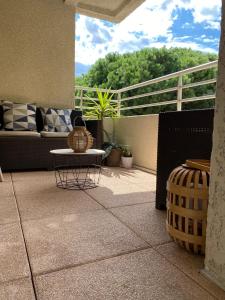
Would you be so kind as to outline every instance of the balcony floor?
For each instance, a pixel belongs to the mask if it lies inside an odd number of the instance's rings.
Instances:
[[[203,266],[203,258],[188,253],[172,242],[165,231],[165,212],[158,211],[154,208],[155,194],[155,176],[138,170],[127,170],[118,168],[104,168],[100,184],[97,188],[85,191],[73,191],[63,190],[55,187],[55,178],[53,172],[33,172],[5,174],[5,181],[0,186],[0,299],[8,300],[55,299],[93,299],[119,299],[123,300],[128,299],[225,299],[225,292],[202,276],[199,271]]]

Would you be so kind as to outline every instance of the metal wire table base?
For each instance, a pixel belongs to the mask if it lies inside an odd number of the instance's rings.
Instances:
[[[98,186],[101,172],[101,165],[93,165],[83,168],[79,168],[77,167],[73,169],[63,169],[59,168],[55,169],[56,185],[58,187],[63,189],[78,190],[92,189]]]
[[[53,156],[53,165],[55,172],[56,186],[63,189],[76,190],[80,190],[91,189],[97,187],[99,183],[101,172],[102,156],[105,152],[103,150],[93,149],[89,149],[84,153],[76,153],[71,149],[57,149],[49,151]]]

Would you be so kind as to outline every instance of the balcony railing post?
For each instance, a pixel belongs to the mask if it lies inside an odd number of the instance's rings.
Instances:
[[[118,92],[117,97],[117,116],[120,117],[121,115],[121,94],[122,93]]]
[[[181,111],[182,109],[182,88],[183,86],[182,75],[179,75],[178,79],[177,94],[177,111]]]
[[[83,89],[81,89],[80,92],[80,109],[83,113]]]

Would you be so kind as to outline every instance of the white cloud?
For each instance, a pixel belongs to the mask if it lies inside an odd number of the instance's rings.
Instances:
[[[220,25],[220,20],[217,18],[220,16],[221,4],[221,0],[195,0],[183,1],[177,0],[179,1],[176,1],[180,8],[181,7],[187,9],[191,9],[193,12],[194,21],[197,23],[206,22],[208,23],[210,27],[218,29]]]
[[[219,25],[219,18],[221,2],[220,0],[159,0],[146,0],[143,4],[128,17],[120,23],[109,26],[104,22],[100,20],[87,17],[81,15],[76,22],[76,35],[80,37],[75,46],[75,51],[76,61],[85,64],[93,64],[98,58],[103,57],[108,53],[116,51],[120,53],[131,51],[139,50],[141,45],[144,47],[157,47],[164,46],[169,47],[173,46],[186,47],[190,47],[193,49],[214,52],[216,51],[210,48],[206,48],[194,42],[186,42],[183,36],[179,41],[173,38],[173,34],[170,29],[176,18],[173,14],[175,9],[180,8],[192,11],[194,22],[199,23],[204,22],[208,27],[218,29]],[[157,42],[159,37],[163,37],[163,42]],[[194,24],[184,23],[185,26]]]
[[[159,43],[161,42],[152,43],[152,47],[161,48],[165,46],[167,48],[175,47],[182,48],[190,48],[194,50],[205,52],[215,53],[216,55],[217,51],[214,49],[209,47],[205,47],[202,45],[198,44],[194,42],[186,42],[173,40],[173,41],[166,43]]]

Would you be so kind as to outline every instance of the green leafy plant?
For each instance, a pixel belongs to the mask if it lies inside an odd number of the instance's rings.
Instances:
[[[110,89],[104,92],[101,91],[96,88],[97,96],[98,96],[98,100],[96,100],[92,98],[87,95],[85,95],[88,99],[86,103],[88,107],[84,114],[85,118],[90,119],[96,119],[101,121],[101,135],[102,143],[104,139],[103,135],[105,134],[108,140],[110,141],[110,139],[109,135],[103,126],[103,119],[106,117],[117,118],[118,114],[117,113],[117,104],[112,102],[112,98],[114,94],[113,93],[112,94]]]
[[[105,152],[105,155],[104,153],[103,158],[107,158],[110,154],[113,149],[118,149],[116,150],[122,151],[122,147],[119,145],[115,143],[108,142],[104,142],[102,146],[102,148]]]
[[[126,146],[124,147],[122,147],[122,156],[125,157],[132,157],[133,156],[131,150]]]
[[[87,103],[88,109],[85,113],[85,117],[88,118],[101,120],[105,117],[109,117],[116,118],[117,116],[117,105],[116,103],[112,103],[112,98],[114,94],[110,92],[110,88],[105,92],[100,91],[96,88],[97,95],[99,100],[95,100],[91,98],[87,95],[85,96],[88,98]]]

